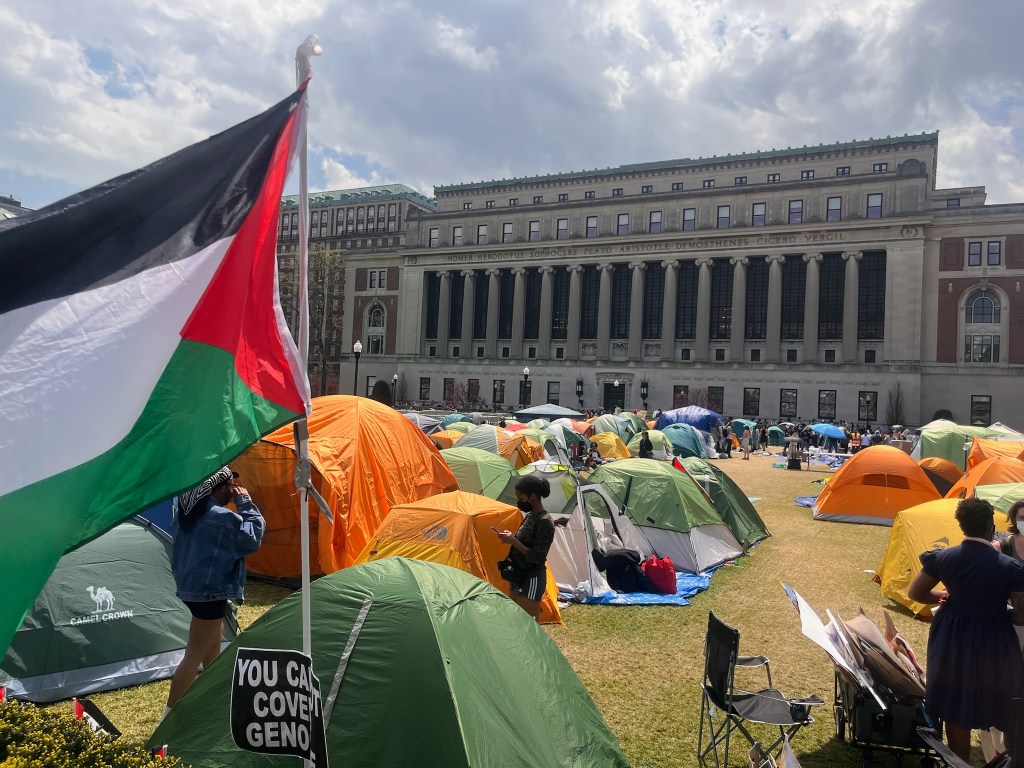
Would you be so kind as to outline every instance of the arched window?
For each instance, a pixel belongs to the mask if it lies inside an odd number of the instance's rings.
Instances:
[[[367,342],[366,347],[368,355],[380,355],[385,353],[385,346],[386,316],[384,306],[376,302],[367,307],[366,314]]]
[[[983,285],[969,291],[963,301],[960,316],[960,337],[964,342],[958,359],[965,364],[998,364],[1003,362],[1003,346],[1001,342],[1006,333],[1007,317],[1003,309],[1006,303],[999,290]]]
[[[383,308],[376,304],[369,312],[369,318],[368,327],[372,329],[377,328],[384,328],[384,312]]]
[[[974,323],[998,324],[1000,320],[1000,306],[998,298],[984,289],[979,291],[975,291],[967,300],[965,308],[965,322],[969,324]]]

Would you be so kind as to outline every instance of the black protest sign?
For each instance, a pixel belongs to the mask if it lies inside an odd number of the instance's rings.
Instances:
[[[238,648],[232,677],[230,715],[232,736],[236,745],[248,751],[270,754],[287,754],[309,759],[315,768],[328,768],[328,759],[319,679],[313,674],[311,659],[300,652],[291,650]]]

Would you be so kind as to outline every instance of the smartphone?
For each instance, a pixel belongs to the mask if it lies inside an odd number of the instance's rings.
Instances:
[[[491,530],[492,530],[497,533],[501,533],[501,531],[500,530],[493,526],[491,526]]]

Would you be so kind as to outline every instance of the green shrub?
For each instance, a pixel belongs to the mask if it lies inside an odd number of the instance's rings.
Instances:
[[[15,701],[2,701],[0,705],[0,768],[183,768],[179,758],[159,759],[152,757],[147,749],[139,743],[113,739],[103,734],[94,734],[84,721],[77,720],[69,713],[49,711]]]

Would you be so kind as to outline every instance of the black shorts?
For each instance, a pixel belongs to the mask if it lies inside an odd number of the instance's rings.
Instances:
[[[546,569],[537,574],[526,579],[520,583],[510,585],[510,593],[535,601],[540,601],[542,598],[546,589]]]
[[[206,601],[183,601],[190,611],[194,618],[202,620],[215,620],[224,619],[227,607],[227,599],[220,600]]]

